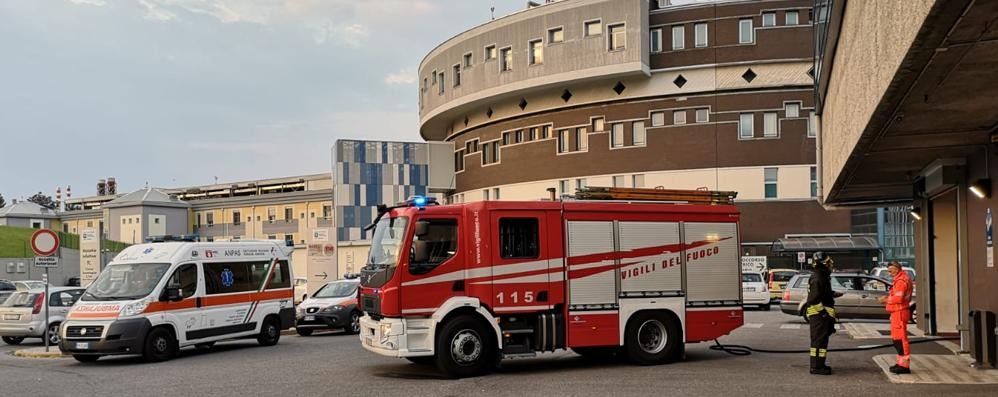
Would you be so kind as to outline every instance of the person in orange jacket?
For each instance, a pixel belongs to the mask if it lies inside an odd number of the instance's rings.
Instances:
[[[901,264],[895,261],[888,264],[888,272],[893,278],[893,284],[888,296],[880,298],[880,303],[886,303],[886,310],[890,313],[891,329],[891,335],[897,354],[897,363],[890,368],[891,373],[898,374],[910,374],[910,349],[907,331],[907,325],[911,317],[910,306],[913,286],[912,281],[906,272],[902,270]]]

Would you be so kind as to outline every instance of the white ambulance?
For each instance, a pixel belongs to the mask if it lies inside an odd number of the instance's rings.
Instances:
[[[255,337],[261,345],[269,346],[278,343],[281,331],[294,326],[293,279],[290,263],[291,248],[273,241],[240,241],[223,243],[171,242],[140,244],[129,247],[116,256],[102,271],[71,310],[61,330],[60,349],[82,362],[92,362],[106,355],[141,354],[148,362],[170,359],[183,347],[209,348],[218,340]]]

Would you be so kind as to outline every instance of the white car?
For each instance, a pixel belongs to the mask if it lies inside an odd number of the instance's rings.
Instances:
[[[26,338],[43,338],[48,328],[48,336],[50,345],[57,346],[60,341],[60,324],[64,322],[70,309],[83,293],[84,289],[77,287],[51,287],[48,292],[51,297],[48,318],[46,322],[44,309],[45,301],[45,289],[36,289],[15,292],[0,304],[0,337],[6,344],[13,345],[19,344]]]
[[[326,329],[342,329],[348,334],[355,334],[359,332],[360,326],[359,319],[363,315],[357,303],[359,279],[344,279],[327,283],[297,307],[296,332],[302,336],[310,336],[315,330]]]
[[[756,305],[762,310],[770,311],[771,297],[767,284],[764,280],[762,273],[754,272],[743,272],[742,277],[743,305]]]
[[[303,277],[296,277],[294,280],[294,304],[298,305],[307,298],[307,278]]]
[[[877,277],[890,281],[894,279],[889,273],[887,267],[877,267],[872,269],[870,274]],[[916,278],[916,272],[912,267],[904,266],[903,265],[902,270],[906,272],[911,280],[914,282]]]

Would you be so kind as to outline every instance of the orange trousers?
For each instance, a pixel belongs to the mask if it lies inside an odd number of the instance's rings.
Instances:
[[[891,331],[891,337],[897,352],[897,365],[910,369],[910,348],[907,330],[907,325],[911,317],[911,312],[908,310],[902,310],[890,313]]]

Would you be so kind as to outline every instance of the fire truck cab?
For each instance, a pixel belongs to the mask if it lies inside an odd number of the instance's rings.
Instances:
[[[360,340],[364,348],[377,354],[436,364],[444,374],[454,377],[473,376],[490,371],[504,358],[529,357],[541,352],[570,349],[584,356],[623,355],[636,364],[655,364],[680,360],[684,355],[684,343],[707,341],[726,335],[743,324],[737,209],[731,203],[734,192],[656,191],[652,189],[587,188],[606,195],[578,195],[605,199],[525,202],[491,201],[436,206],[430,199],[416,198],[392,207],[381,206],[374,228],[370,257],[362,271],[360,301],[365,315],[361,320]]]

